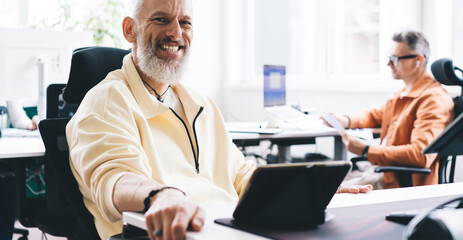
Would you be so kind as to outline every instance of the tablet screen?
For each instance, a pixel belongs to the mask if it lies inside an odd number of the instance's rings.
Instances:
[[[268,226],[285,226],[306,227],[315,226],[324,222],[324,211],[351,166],[350,162],[346,161],[327,161],[323,162],[315,162],[299,164],[277,164],[260,167],[254,172],[246,191],[237,206],[233,215],[235,221],[244,222],[250,224],[260,224]]]

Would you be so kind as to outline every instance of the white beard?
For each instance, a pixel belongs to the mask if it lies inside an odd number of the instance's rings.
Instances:
[[[185,54],[177,66],[174,66],[174,61],[168,60],[164,60],[157,57],[154,50],[150,44],[143,44],[141,37],[137,37],[137,48],[136,55],[138,59],[138,64],[142,72],[151,78],[155,79],[155,80],[168,85],[174,85],[180,82],[186,69],[187,64],[189,56],[189,51],[185,47]]]

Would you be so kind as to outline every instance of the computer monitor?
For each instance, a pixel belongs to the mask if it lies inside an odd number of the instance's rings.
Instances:
[[[33,106],[38,106],[39,116],[45,117],[45,91],[47,86],[52,83],[66,83],[68,79],[69,75],[72,52],[76,48],[89,46],[93,45],[92,32],[57,31],[34,29],[4,29],[0,28],[0,68],[0,102],[5,102],[8,100],[20,100]]]
[[[444,131],[425,148],[421,151],[425,154],[432,153],[436,153],[441,156],[448,156],[463,155],[463,114],[460,114]]]
[[[282,106],[286,105],[286,73],[285,66],[271,65],[264,65],[264,107],[278,106]]]

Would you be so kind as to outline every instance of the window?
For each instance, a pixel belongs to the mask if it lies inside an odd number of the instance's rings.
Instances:
[[[130,15],[131,1],[123,0],[45,0],[38,1],[19,0],[0,0],[0,27],[5,28],[35,28],[60,31],[62,30],[85,31],[92,31],[95,45],[102,45],[128,48],[129,44],[124,40],[121,29],[122,20],[124,16]]]
[[[379,82],[390,79],[390,71],[387,66],[388,56],[392,46],[392,35],[396,32],[406,30],[414,30],[423,31],[424,1],[420,0],[403,1],[399,0],[327,0],[323,1],[313,0],[254,0],[252,4],[241,4],[247,10],[241,11],[250,15],[243,17],[250,20],[247,24],[237,25],[242,28],[243,40],[250,45],[246,48],[241,48],[243,57],[236,56],[232,61],[241,61],[230,64],[237,66],[251,63],[252,67],[244,66],[245,72],[231,78],[231,82],[237,84],[259,85],[264,64],[281,64],[287,66],[288,78],[290,82],[297,83],[292,86],[306,86],[312,84],[328,84],[344,82],[374,81]]]
[[[0,0],[0,27],[5,28],[20,27],[23,22],[27,21],[27,12],[22,11],[26,5],[26,4],[25,0],[19,0],[15,1],[7,0]]]
[[[461,14],[463,11],[463,1],[457,0],[453,0],[452,18],[452,22],[454,23],[452,26],[452,38],[453,42],[452,47],[453,51],[452,52],[452,58],[454,61],[454,65],[455,65],[463,69],[463,15]]]

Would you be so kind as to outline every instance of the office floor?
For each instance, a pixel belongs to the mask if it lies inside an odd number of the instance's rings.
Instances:
[[[46,237],[42,238],[42,232],[37,228],[28,228],[26,229],[29,230],[28,240],[40,240],[44,239],[51,240],[65,240],[66,238],[61,237],[57,237],[46,234]],[[16,220],[15,226],[16,228],[20,228],[24,229],[24,227],[17,221]],[[22,235],[14,234],[12,239],[15,240],[17,240]]]

